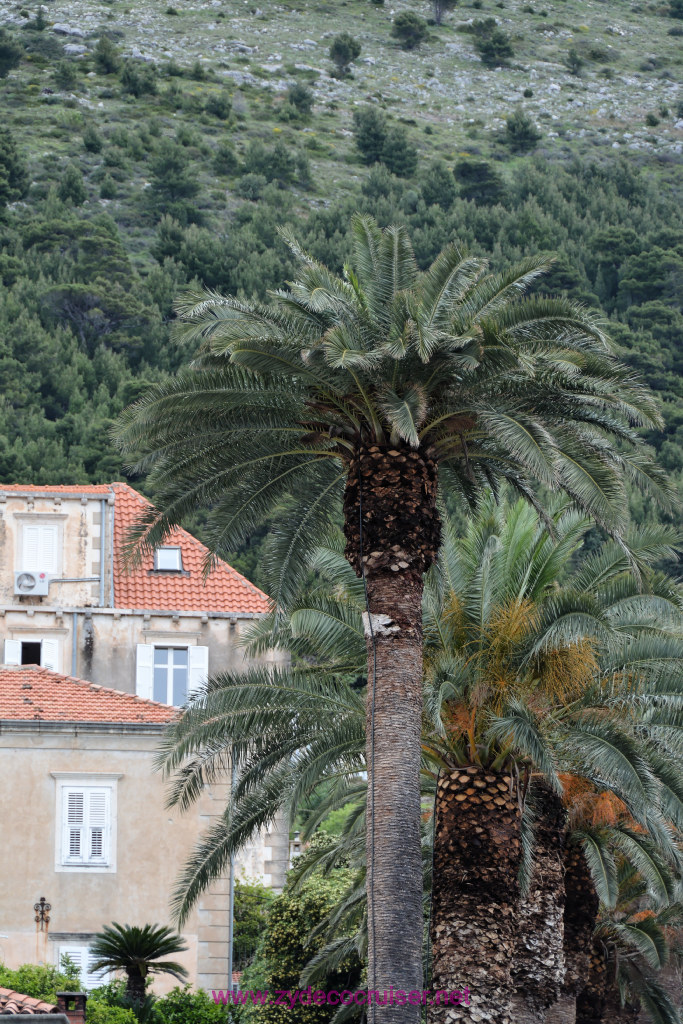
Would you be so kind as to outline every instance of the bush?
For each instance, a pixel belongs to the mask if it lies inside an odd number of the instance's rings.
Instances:
[[[199,184],[196,179],[196,175],[191,172],[189,159],[184,149],[174,141],[165,138],[160,141],[156,152],[150,162],[150,166],[153,192],[164,203],[170,203],[193,198],[199,190]]]
[[[130,59],[125,61],[120,76],[121,85],[124,93],[132,94],[136,99],[142,95],[157,95],[157,73],[153,66],[143,61]]]
[[[116,184],[110,175],[106,174],[101,183],[100,188],[100,197],[103,199],[110,200],[115,198],[117,193]]]
[[[0,965],[0,986],[49,1003],[56,1004],[56,992],[61,991],[80,991],[80,982],[78,970],[72,962],[65,962],[62,968],[44,965],[24,964],[13,970]]]
[[[584,65],[584,61],[583,60],[575,48],[571,48],[568,53],[565,62],[570,74],[575,75],[579,75]]]
[[[9,33],[4,28],[0,28],[0,79],[7,77],[10,71],[19,64],[24,51],[23,46]]]
[[[218,175],[230,175],[235,173],[239,165],[238,159],[232,144],[228,142],[221,142],[214,153],[213,160],[213,166],[214,172]]]
[[[422,196],[427,206],[437,205],[446,211],[450,208],[456,197],[457,192],[454,177],[444,160],[436,160],[430,166],[422,179]]]
[[[0,209],[9,202],[13,202],[24,197],[28,191],[29,185],[29,177],[27,167],[24,161],[20,156],[13,138],[8,128],[0,128]]]
[[[381,159],[390,171],[398,177],[406,178],[412,176],[416,172],[418,161],[418,150],[410,144],[405,129],[399,126],[395,126],[388,129],[382,149]]]
[[[167,995],[158,999],[155,1004],[155,1024],[225,1024],[228,1019],[226,1007],[216,1004],[212,998],[205,992],[201,990],[193,991],[189,985],[182,988],[176,987]],[[88,1024],[90,1024],[90,1018],[88,1014]]]
[[[503,64],[514,56],[511,40],[509,36],[493,22],[495,26],[475,32],[475,49],[483,63],[489,68]],[[494,19],[487,19],[479,24],[485,25]],[[477,25],[476,21],[473,26]]]
[[[61,60],[56,66],[53,73],[55,83],[60,90],[71,90],[75,88],[78,80],[78,75],[76,70],[72,63],[66,60]]]
[[[296,108],[300,115],[307,116],[311,113],[314,101],[314,93],[302,83],[298,82],[292,85],[288,90],[286,97],[287,103]]]
[[[669,17],[679,19],[683,19],[683,0],[670,0],[669,12]]]
[[[261,141],[253,140],[247,149],[244,162],[245,172],[249,174],[263,175],[267,182],[275,181],[282,186],[290,183],[295,179],[297,171],[297,162],[295,154],[287,147],[283,140],[279,140],[273,147],[266,147]]]
[[[523,94],[524,98],[529,98],[533,97],[533,90],[528,87],[524,89]]]
[[[649,127],[655,127],[660,124],[660,119],[653,113],[651,112],[646,115],[645,120],[645,124]]]
[[[113,1006],[106,1002],[93,997],[89,997],[87,1005],[87,1018],[88,1024],[138,1024],[137,1018],[132,1009],[118,1006]]]
[[[361,44],[348,33],[344,32],[334,37],[330,46],[329,53],[330,58],[336,66],[339,75],[345,75],[349,74],[349,65],[361,54]]]
[[[116,73],[119,69],[121,62],[119,51],[110,38],[106,36],[100,36],[96,45],[93,56],[97,70],[102,74],[111,74]]]
[[[236,194],[243,198],[254,201],[260,199],[267,184],[267,178],[262,174],[254,173],[250,172],[242,176],[238,181],[235,187]]]
[[[207,100],[205,104],[205,111],[209,114],[221,120],[228,120],[232,111],[232,104],[230,96],[227,92],[222,92],[211,95]]]
[[[59,198],[62,202],[70,202],[77,207],[84,202],[87,196],[82,174],[78,167],[70,162],[65,169],[60,180],[57,191]]]
[[[458,185],[461,198],[465,200],[473,201],[480,205],[492,205],[503,202],[505,197],[505,186],[496,168],[485,160],[466,158],[457,162],[453,171],[454,178]]]
[[[520,151],[527,151],[533,148],[541,136],[530,117],[524,113],[520,108],[506,119],[505,141],[512,149]]]
[[[392,36],[398,39],[403,49],[410,50],[417,48],[423,42],[427,35],[427,24],[424,19],[412,12],[408,11],[398,14],[394,20],[391,31]]]
[[[364,163],[368,165],[378,162],[382,157],[382,153],[387,134],[387,126],[386,119],[383,113],[375,107],[367,106],[356,110],[353,114],[355,141]]]
[[[103,146],[103,142],[101,137],[93,125],[89,123],[84,130],[82,138],[84,147],[87,152],[94,153],[100,153]]]

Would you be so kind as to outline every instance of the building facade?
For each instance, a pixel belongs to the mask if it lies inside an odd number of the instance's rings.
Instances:
[[[0,877],[7,895],[0,903],[0,951],[9,967],[25,961],[57,963],[63,951],[79,961],[88,984],[87,945],[93,934],[107,923],[169,923],[169,899],[180,868],[199,836],[225,810],[229,781],[207,787],[196,809],[184,814],[166,809],[164,783],[151,764],[164,728],[188,695],[211,674],[244,666],[246,657],[238,643],[246,625],[268,611],[268,597],[221,560],[205,575],[206,547],[178,528],[164,545],[128,572],[123,564],[127,530],[145,508],[144,498],[125,484],[76,487],[0,487],[0,657],[0,814],[6,822],[21,813],[28,825],[0,845]],[[204,988],[225,988],[228,957],[228,882],[225,878],[203,897],[184,931],[190,948],[185,956],[192,981]],[[278,827],[256,839],[237,859],[236,874],[281,889],[290,857],[286,829]],[[32,907],[43,895],[52,906],[50,928],[36,931]]]

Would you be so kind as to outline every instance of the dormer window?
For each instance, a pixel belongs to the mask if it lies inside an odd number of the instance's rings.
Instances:
[[[182,572],[183,568],[182,561],[182,553],[180,547],[161,547],[155,550],[155,561],[154,566],[156,571],[165,572]]]

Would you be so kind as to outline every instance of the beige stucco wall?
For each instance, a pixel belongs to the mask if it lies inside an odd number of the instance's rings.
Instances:
[[[0,946],[6,965],[13,967],[22,962],[56,962],[58,942],[49,937],[94,933],[113,920],[123,924],[170,923],[169,897],[183,862],[197,841],[198,835],[224,807],[227,793],[225,784],[207,788],[199,804],[188,814],[166,808],[164,785],[150,764],[161,734],[157,728],[144,727],[135,731],[85,732],[77,728],[17,727],[6,722],[0,734],[0,819],[3,823],[3,838],[0,847],[0,937]],[[57,782],[52,773],[62,772],[121,774],[117,782],[117,817],[115,829],[116,873],[55,870],[57,799]],[[203,899],[182,930],[190,949],[180,957],[189,971],[191,981],[203,987],[224,987],[227,974],[227,881],[219,881]],[[237,876],[269,880],[285,868],[288,853],[286,833],[259,837],[236,863]],[[33,905],[43,895],[52,906],[48,935],[36,932]],[[172,979],[156,981],[155,990],[161,993],[176,984]]]

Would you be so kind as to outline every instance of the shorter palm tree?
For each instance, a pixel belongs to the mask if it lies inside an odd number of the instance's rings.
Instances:
[[[113,922],[111,926],[105,926],[100,934],[96,936],[89,951],[96,958],[91,970],[96,971],[105,970],[124,971],[127,977],[126,994],[132,1001],[138,1003],[144,1001],[147,976],[153,974],[170,974],[180,981],[187,979],[187,970],[179,962],[160,959],[188,949],[181,936],[167,927],[146,925],[142,928]]]

